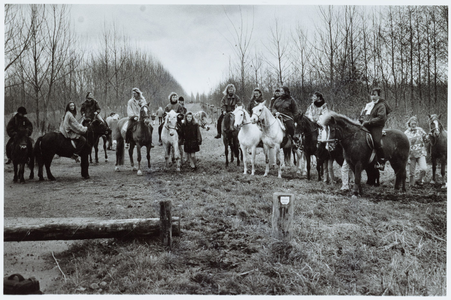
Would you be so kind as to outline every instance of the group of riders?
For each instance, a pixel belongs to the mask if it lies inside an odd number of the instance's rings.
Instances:
[[[86,139],[83,135],[87,132],[87,124],[93,120],[97,119],[101,122],[105,122],[99,114],[101,110],[99,104],[95,99],[92,92],[88,92],[85,100],[81,106],[82,122],[76,120],[77,110],[74,102],[69,102],[66,107],[65,113],[59,129],[66,139],[70,139],[74,148],[74,154],[73,158],[77,160],[80,151],[86,143]],[[381,91],[380,87],[374,87],[370,95],[371,101],[365,105],[360,114],[359,120],[362,126],[370,132],[373,139],[377,157],[376,168],[384,171],[385,161],[384,151],[381,144],[382,132],[391,108],[381,96]],[[295,143],[295,116],[298,112],[297,101],[292,97],[288,86],[283,86],[275,89],[269,104],[270,111],[283,122],[286,128],[286,134]],[[33,142],[30,136],[33,131],[33,126],[26,116],[27,112],[24,107],[19,107],[17,112],[7,124],[7,133],[10,138],[6,146],[7,164],[11,162],[11,147],[14,136],[21,130],[26,130],[29,137],[30,150]],[[125,140],[125,149],[129,148],[133,127],[138,120],[141,107],[148,104],[142,93],[138,88],[132,88],[132,97],[127,104],[127,115],[129,119]],[[182,128],[182,120],[189,114],[189,123],[193,122],[192,113],[187,111],[184,105],[184,98],[172,92],[168,97],[169,103],[163,110],[160,106],[157,112],[159,120],[159,137],[163,126],[163,119],[166,113],[172,110],[179,114],[178,125]],[[214,138],[221,138],[221,131],[222,121],[226,113],[230,113],[238,106],[243,106],[242,101],[236,93],[236,87],[232,84],[228,84],[223,92],[224,96],[221,100],[222,113],[219,117],[217,123],[217,134]],[[321,115],[326,114],[329,110],[323,96],[320,92],[314,92],[311,97],[312,102],[304,114],[311,120],[317,123]],[[417,121],[416,117],[412,117],[407,124],[409,129],[405,132],[411,142],[419,141],[412,146],[414,153],[420,153],[423,157],[424,147],[421,143],[426,134],[423,129],[416,127]],[[255,88],[248,106],[248,110],[252,116],[252,108],[265,101],[262,92],[259,88]],[[188,136],[193,136],[197,143],[195,147],[197,152],[202,139],[198,127],[189,130]],[[424,177],[425,160],[416,158]]]

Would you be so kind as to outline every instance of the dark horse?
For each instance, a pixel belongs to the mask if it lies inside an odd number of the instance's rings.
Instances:
[[[30,169],[30,174],[29,179],[34,179],[34,164],[33,151],[32,146],[30,150],[30,144],[27,129],[22,129],[13,137],[13,141],[11,145],[11,158],[13,163],[14,169],[14,177],[13,181],[17,183],[18,179],[21,183],[25,182],[24,178],[25,164],[27,164]]]
[[[301,113],[296,115],[295,116],[295,121],[297,125],[295,129],[295,136],[302,141],[301,150],[303,150],[306,158],[307,166],[307,179],[310,180],[311,160],[311,155],[315,155],[317,159],[317,163],[318,181],[321,181],[321,176],[324,171],[324,166],[328,167],[329,163],[332,164],[334,160],[341,166],[344,160],[342,147],[338,144],[336,145],[328,151],[326,148],[326,142],[318,142],[318,135],[320,126]],[[329,170],[330,173],[333,170]]]
[[[441,175],[444,184],[445,182],[445,171],[447,163],[447,132],[439,120],[441,115],[433,114],[429,116],[428,115],[430,131],[429,137],[430,139],[430,149],[432,165],[432,179],[431,183],[436,183],[435,173],[436,175],[437,160],[441,161],[440,162],[441,170]]]
[[[239,130],[234,126],[234,117],[233,113],[229,112],[224,115],[221,126],[222,130],[223,142],[225,148],[226,166],[228,168],[229,161],[228,157],[229,151],[229,146],[231,150],[231,162],[235,161],[233,160],[235,155],[237,159],[237,165],[240,166],[240,157],[239,159],[240,149],[238,137]],[[241,160],[243,154],[241,152]]]
[[[89,159],[90,163],[93,163],[92,156],[92,149],[94,149],[95,157],[95,163],[99,163],[98,154],[98,147],[101,136],[103,140],[103,147],[105,155],[105,161],[108,161],[106,142],[107,137],[111,135],[111,130],[106,123],[96,119],[93,122],[89,119],[85,119],[82,124],[84,126],[88,126],[95,122],[94,126],[91,128],[95,128],[95,131],[90,131],[87,135],[88,144],[91,145],[91,150],[89,154]]]
[[[53,181],[55,178],[52,174],[50,168],[55,153],[61,157],[72,157],[75,149],[70,139],[65,138],[60,132],[50,132],[38,138],[34,147],[34,154],[38,168],[38,176],[40,181],[44,180],[43,173],[43,166],[45,165],[48,179]],[[80,167],[81,165],[81,176],[86,179],[90,178],[88,170],[89,166],[88,156],[91,151],[91,145],[87,141],[79,153],[81,160]],[[100,125],[101,121],[94,121],[88,126],[87,130],[86,137],[90,136],[94,132],[99,132],[105,129]]]
[[[343,115],[342,115],[330,111],[321,121],[323,126],[329,127],[329,140],[335,139],[343,146],[345,158],[353,171],[355,176],[354,195],[362,194],[361,181],[361,172],[375,162],[375,158],[371,159],[373,150],[369,145],[367,138],[368,131],[361,126],[358,122],[354,121]],[[405,192],[406,171],[406,167],[409,154],[410,145],[407,137],[403,132],[393,129],[388,129],[383,137],[382,142],[386,158],[390,163],[395,173],[396,178],[394,188],[396,190],[402,187],[402,191]]]
[[[142,175],[141,166],[141,148],[146,145],[146,156],[148,163],[148,170],[151,166],[150,161],[150,152],[152,141],[152,136],[153,128],[151,125],[149,110],[147,105],[143,105],[140,110],[140,114],[138,122],[133,126],[132,133],[133,138],[130,142],[129,154],[131,165],[134,171],[137,171],[137,175]],[[113,132],[113,139],[117,141],[115,170],[119,172],[119,166],[124,164],[124,157],[125,147],[124,143],[126,135],[126,123],[130,122],[129,118],[125,117],[120,120]],[[134,167],[133,151],[136,145],[138,155],[137,160],[138,164],[138,168]]]

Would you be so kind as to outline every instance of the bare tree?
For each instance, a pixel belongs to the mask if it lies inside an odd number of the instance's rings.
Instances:
[[[271,37],[267,47],[265,44],[265,47],[274,60],[269,59],[265,60],[277,75],[278,81],[283,86],[285,77],[287,71],[290,66],[289,53],[289,47],[288,42],[285,38],[283,31],[281,27],[277,18],[274,18],[274,27],[270,28]]]

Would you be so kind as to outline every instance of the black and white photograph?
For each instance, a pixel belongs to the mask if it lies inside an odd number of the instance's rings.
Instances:
[[[82,2],[50,3],[13,1],[3,4],[4,70],[3,123],[3,295],[144,296],[390,296],[447,296],[447,159],[449,7],[446,1],[428,2],[333,3],[323,1],[293,2],[258,1],[228,4],[224,2]]]

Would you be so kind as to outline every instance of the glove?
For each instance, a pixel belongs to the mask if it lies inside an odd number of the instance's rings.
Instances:
[[[135,121],[138,121],[138,117],[136,115],[134,118]]]
[[[94,115],[97,115],[98,113],[99,112],[94,112]]]
[[[369,121],[364,121],[362,124],[362,126],[366,127],[371,124],[370,123]]]
[[[279,118],[280,114],[279,112],[276,112],[275,115],[276,118]]]

